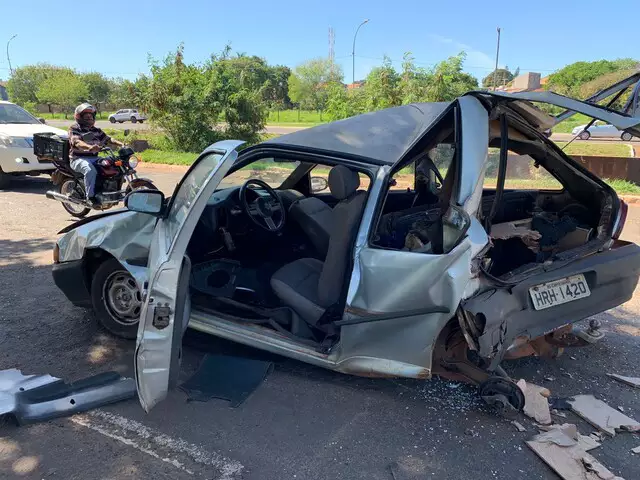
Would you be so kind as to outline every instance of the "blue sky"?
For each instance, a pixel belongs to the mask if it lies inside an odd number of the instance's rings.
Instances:
[[[453,1],[344,1],[326,0],[322,2],[248,0],[233,2],[186,0],[179,2],[139,0],[98,2],[57,2],[34,0],[21,1],[1,0],[0,61],[0,78],[7,78],[9,72],[5,51],[6,41],[17,32],[10,49],[13,66],[42,62],[71,66],[80,71],[99,71],[111,76],[131,78],[147,71],[147,56],[161,57],[184,41],[186,61],[202,61],[229,42],[234,50],[264,57],[272,64],[282,64],[293,67],[307,59],[328,55],[328,27],[335,29],[335,60],[342,65],[347,82],[352,77],[351,54],[353,35],[358,24],[367,17],[371,21],[360,29],[356,46],[356,79],[362,78],[387,55],[396,62],[398,69],[404,52],[411,51],[417,63],[426,67],[462,50],[468,53],[465,70],[481,78],[491,71],[495,62],[496,26],[502,29],[500,65],[547,74],[573,61],[639,57],[636,27],[624,28],[621,19],[637,11],[637,0],[620,0],[607,3],[602,12],[593,11],[592,2],[565,0],[528,2],[506,1],[491,2]]]

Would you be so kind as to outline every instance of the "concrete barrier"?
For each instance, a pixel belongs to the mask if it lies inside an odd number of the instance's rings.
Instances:
[[[601,178],[614,179],[622,179],[640,185],[640,158],[632,157],[613,157],[591,156],[572,156],[572,158],[583,165],[587,169]]]

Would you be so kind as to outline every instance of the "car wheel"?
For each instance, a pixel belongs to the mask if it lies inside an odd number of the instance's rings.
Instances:
[[[590,132],[585,130],[586,131],[579,132],[581,133],[577,136],[582,140],[587,140],[589,139],[591,135]]]
[[[131,274],[115,259],[110,259],[100,265],[94,274],[91,286],[91,296],[92,304],[100,325],[116,336],[127,339],[136,339],[142,306],[141,292]]]
[[[137,121],[142,124],[143,122],[144,124],[144,121],[140,119],[140,120]]]
[[[630,133],[626,132],[623,132],[621,136],[621,139],[624,141],[631,141],[633,137]]]
[[[136,117],[132,116],[130,120],[131,120],[131,122],[135,124],[137,121]]]
[[[8,188],[11,182],[11,178],[12,176],[3,172],[1,168],[0,169],[0,190]]]
[[[110,123],[115,124],[116,122],[115,118],[111,117],[112,118],[109,118]]]

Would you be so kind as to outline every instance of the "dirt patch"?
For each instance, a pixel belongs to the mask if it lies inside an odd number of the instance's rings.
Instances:
[[[621,324],[619,324],[614,326],[615,330],[619,332],[638,337],[640,337],[640,328],[634,326]]]

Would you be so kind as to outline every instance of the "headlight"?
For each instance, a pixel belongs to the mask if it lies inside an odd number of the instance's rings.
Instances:
[[[4,146],[8,148],[32,148],[32,144],[30,143],[29,139],[21,137],[13,137],[5,135],[1,135],[0,138],[0,145]]]
[[[132,156],[129,160],[129,164],[131,168],[136,168],[138,165],[139,161],[137,157],[136,156]]]

